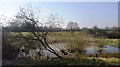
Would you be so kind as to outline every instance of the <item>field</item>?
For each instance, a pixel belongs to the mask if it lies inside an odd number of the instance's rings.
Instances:
[[[120,45],[119,39],[115,39],[101,38],[96,38],[90,35],[88,35],[82,32],[49,32],[47,36],[47,40],[48,44],[52,44],[50,45],[57,43],[65,43],[67,47],[67,48],[63,50],[66,52],[70,52],[74,54],[75,55],[74,57],[70,57],[62,54],[62,57],[64,57],[64,60],[60,60],[58,59],[52,60],[54,59],[50,58],[46,60],[32,60],[31,58],[30,62],[31,61],[30,63],[26,63],[27,60],[24,59],[22,60],[16,60],[16,62],[13,58],[13,61],[10,61],[14,63],[12,64],[21,64],[23,60],[25,60],[24,62],[27,64],[31,64],[31,62],[34,64],[63,64],[71,65],[82,64],[89,64],[104,65],[102,64],[109,65],[118,65],[119,63],[119,53],[100,54],[100,52],[96,57],[96,54],[93,54],[89,55],[81,53],[81,51],[85,49],[85,47],[95,45],[93,46],[98,46],[99,48],[99,50],[101,50],[103,46],[107,44],[111,46],[115,46],[119,47]],[[26,46],[25,52],[28,53],[29,49],[31,49],[33,47],[37,47],[42,44],[37,41],[32,40],[34,41],[32,41],[21,38],[8,38],[4,38],[5,40],[3,45],[7,45],[6,44],[10,45],[10,46],[15,48],[20,49],[21,46]],[[5,34],[10,37],[12,36],[13,37],[15,36],[19,37],[20,35],[16,32],[10,32]],[[30,33],[28,32],[20,32],[26,37],[36,38]],[[6,55],[5,53],[4,56],[6,59],[8,53],[6,51]],[[8,49],[9,51],[9,48]],[[13,54],[14,56],[14,53]],[[110,61],[107,61],[108,60]]]

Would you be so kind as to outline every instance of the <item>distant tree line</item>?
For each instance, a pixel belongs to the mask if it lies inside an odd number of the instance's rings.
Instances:
[[[120,38],[120,32],[118,27],[111,27],[107,28],[109,27],[103,28],[99,28],[96,26],[95,26],[92,28],[82,28],[80,29],[77,24],[76,22],[76,25],[72,25],[73,22],[71,23],[72,22],[68,23],[67,27],[64,29],[65,28],[60,28],[56,27],[56,28],[42,27],[42,26],[38,28],[38,27],[31,28],[33,27],[33,26],[29,24],[24,24],[24,25],[17,27],[19,26],[14,27],[12,26],[4,27],[2,28],[4,32],[12,32],[10,31],[15,32],[32,32],[30,31],[38,32],[42,32],[46,31],[51,32],[63,32],[67,31],[65,32],[74,31],[82,31],[89,34],[94,36],[95,37],[99,37],[114,38]],[[35,30],[32,30],[33,29]]]
[[[103,37],[108,38],[119,39],[120,37],[120,29],[119,31],[120,28],[118,27],[111,27],[107,28],[109,27],[103,28],[99,28],[96,26],[92,27],[94,28],[82,28],[81,30],[86,33],[93,35],[95,37]]]
[[[30,31],[37,32],[46,32],[44,31],[53,32],[58,32],[64,29],[61,28],[54,28],[42,27],[38,27],[40,28],[36,27],[35,27],[33,31],[32,28],[28,26],[23,26],[25,27],[21,26],[23,27],[3,27],[2,30],[4,32],[32,32]]]

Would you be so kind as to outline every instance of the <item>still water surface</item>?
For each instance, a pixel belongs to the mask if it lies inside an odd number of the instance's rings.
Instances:
[[[120,48],[107,45],[103,46],[102,50],[103,48],[103,53],[120,53]],[[92,45],[90,46],[86,46],[84,50],[83,51],[85,50],[87,52],[83,52],[83,54],[99,54],[98,49],[100,48],[97,46]],[[67,47],[65,43],[54,43],[56,44],[51,44],[50,47],[53,48],[56,52],[60,52],[61,48],[62,50],[66,50],[66,46]],[[40,50],[41,55],[45,57],[49,56],[50,57],[55,57],[57,56],[51,53],[45,49],[43,48],[44,49]],[[34,54],[35,54],[33,50],[32,52],[29,53]],[[68,53],[69,55],[69,52]]]
[[[103,53],[120,53],[120,48],[112,46],[106,45],[104,46],[103,47]],[[99,47],[97,46],[88,46],[84,49],[87,51],[83,54],[98,54],[99,52],[98,51]],[[52,47],[54,50],[59,51],[61,50],[59,49],[67,49],[64,47],[68,47],[64,45],[67,45],[64,43],[57,43],[49,46]],[[56,56],[46,50],[45,49],[41,51],[44,52],[41,54],[44,54],[45,56],[49,56],[47,55],[52,56]]]

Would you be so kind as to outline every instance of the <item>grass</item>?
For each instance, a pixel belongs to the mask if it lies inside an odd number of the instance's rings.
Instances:
[[[120,58],[111,57],[107,58],[101,57],[94,58],[96,57],[85,57],[81,58],[78,59],[77,57],[77,59],[73,58],[57,59],[53,59],[55,60],[50,59],[46,60],[35,60],[29,59],[27,60],[25,59],[13,60],[7,61],[10,62],[9,65],[97,65],[97,66],[101,65],[99,66],[104,65],[120,65],[119,62],[120,64]],[[2,65],[8,65],[6,64],[5,64],[4,60],[3,62],[4,64]]]
[[[98,59],[103,61],[107,64],[114,65],[120,65],[120,58],[111,57],[109,58],[99,57],[94,59]],[[93,58],[89,58],[87,59],[91,59]]]
[[[44,60],[40,61],[26,60],[14,60],[9,62],[11,62],[10,65],[88,65],[86,64],[92,65],[90,64],[95,65],[101,65],[101,63],[105,64],[104,61],[103,61],[99,59],[95,60],[97,59],[90,58],[92,59],[76,59],[78,60],[72,59],[66,59],[60,60],[62,59],[50,60]]]
[[[71,44],[75,46],[76,44],[78,47],[78,44],[83,46],[84,45],[90,45],[90,42],[88,41],[97,41],[95,42],[94,42],[97,46],[102,47],[105,45],[116,46],[120,46],[120,39],[115,39],[101,38],[95,38],[91,36],[89,36],[82,32],[50,32],[48,36],[48,42],[50,43],[63,42],[68,43],[71,47]]]
[[[99,47],[103,47],[105,45],[116,46],[120,46],[120,39],[113,39],[101,38],[96,38],[97,44]]]
[[[87,36],[81,32],[56,32],[58,33],[54,32],[56,33],[51,32],[50,34],[49,32],[48,39],[49,44],[50,43],[54,43],[59,42],[66,43],[68,47],[68,49],[74,49],[78,48],[81,49],[85,49],[83,48],[91,43],[88,42],[91,37],[89,36]]]
[[[14,62],[18,64],[23,64],[23,66],[25,61],[25,64],[30,64],[34,63],[32,64],[45,65],[43,64],[50,65],[48,64],[57,65],[73,65],[86,64],[101,65],[111,64],[115,65],[113,64],[117,64],[119,63],[116,63],[120,61],[118,54],[100,54],[98,58],[94,59],[95,58],[88,58],[91,57],[95,57],[93,56],[81,54],[80,53],[79,51],[83,50],[85,47],[90,45],[93,44],[88,41],[92,40],[96,40],[95,44],[101,47],[107,44],[110,45],[115,46],[119,46],[120,44],[119,40],[112,40],[111,42],[111,39],[100,38],[96,38],[89,36],[85,36],[87,35],[81,32],[49,32],[48,35],[48,42],[49,44],[58,43],[66,43],[67,45],[67,49],[70,50],[74,51],[75,57],[76,58],[68,58],[67,60],[67,58],[63,60],[52,60],[36,61],[30,60],[30,62],[29,62],[25,60],[18,60]],[[25,43],[29,44],[29,47],[33,47],[33,45],[39,45],[39,43],[31,41],[32,42],[28,41],[22,40],[23,41],[15,39],[10,39],[15,41],[8,41],[10,42],[14,42],[10,44],[14,44],[14,46],[17,46],[15,47],[22,45],[20,44],[25,45]],[[22,32],[24,35],[25,36],[33,37],[34,38],[32,34],[31,36],[31,33],[26,32]],[[12,32],[12,35],[8,35],[10,36],[19,35],[14,33],[16,32]],[[21,43],[24,42],[23,44]]]
[[[62,42],[63,44],[64,42],[70,44],[74,42],[75,45],[78,44],[86,45],[84,44],[89,43],[90,39],[93,39],[91,40],[96,41],[96,45],[100,46],[100,47],[105,45],[108,44],[106,45],[116,46],[120,46],[120,39],[114,39],[100,38],[95,38],[87,35],[87,37],[85,33],[81,32],[49,32],[48,35],[47,39],[48,37],[48,43],[50,44]],[[34,35],[32,33],[26,32],[22,32],[23,35],[27,37],[31,37],[34,38]],[[18,35],[19,37],[19,34],[15,32],[11,32],[7,35],[10,36],[14,36]]]

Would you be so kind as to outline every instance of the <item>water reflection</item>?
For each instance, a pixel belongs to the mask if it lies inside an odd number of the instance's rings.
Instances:
[[[119,51],[118,47],[108,46],[110,45],[106,45],[103,47],[104,51],[103,49],[104,53],[118,53]]]
[[[103,47],[103,53],[120,53],[120,48],[112,46],[106,45],[104,46]],[[86,53],[85,51],[84,54],[99,54],[98,49],[99,51],[99,47],[98,46],[90,45],[92,46],[87,46],[85,49]],[[59,49],[65,49],[66,45],[65,47],[65,43],[60,43],[58,44],[50,45],[54,50],[59,51],[61,50]],[[45,56],[49,56],[47,55],[52,56],[56,56],[46,50],[43,50],[43,53],[45,53]],[[84,51],[84,50],[83,49],[83,51]]]
[[[98,54],[98,47],[96,46],[89,46],[85,48],[86,52],[86,54]]]
[[[62,49],[66,49],[65,46],[66,48],[65,44],[66,45],[65,43],[56,43],[54,44],[50,44],[50,48],[51,47],[57,52],[61,50]],[[55,57],[57,56],[51,53],[45,49],[41,49],[43,50],[40,50],[40,52],[43,56],[47,57],[47,56],[51,57]]]
[[[106,46],[103,46],[103,53],[120,53],[120,49],[117,47],[112,46],[108,45],[104,45]],[[98,46],[92,46],[90,47],[86,47],[87,52],[85,53],[88,54],[95,54],[99,53],[98,50]]]
[[[98,46],[90,45],[92,46],[88,46],[85,48],[86,49],[82,51],[87,51],[82,54],[99,54],[100,52],[99,51],[99,47]],[[102,50],[103,48],[103,53],[120,53],[120,48],[107,45],[103,46]],[[63,50],[65,50],[67,46],[66,45],[65,43],[54,43],[56,44],[51,44],[50,47],[52,48],[57,52],[58,52],[62,49]],[[51,53],[45,49],[44,48],[41,50],[39,49],[42,56],[46,57],[50,56],[48,57],[55,57],[57,56]],[[34,53],[33,52],[33,54],[34,54]]]

